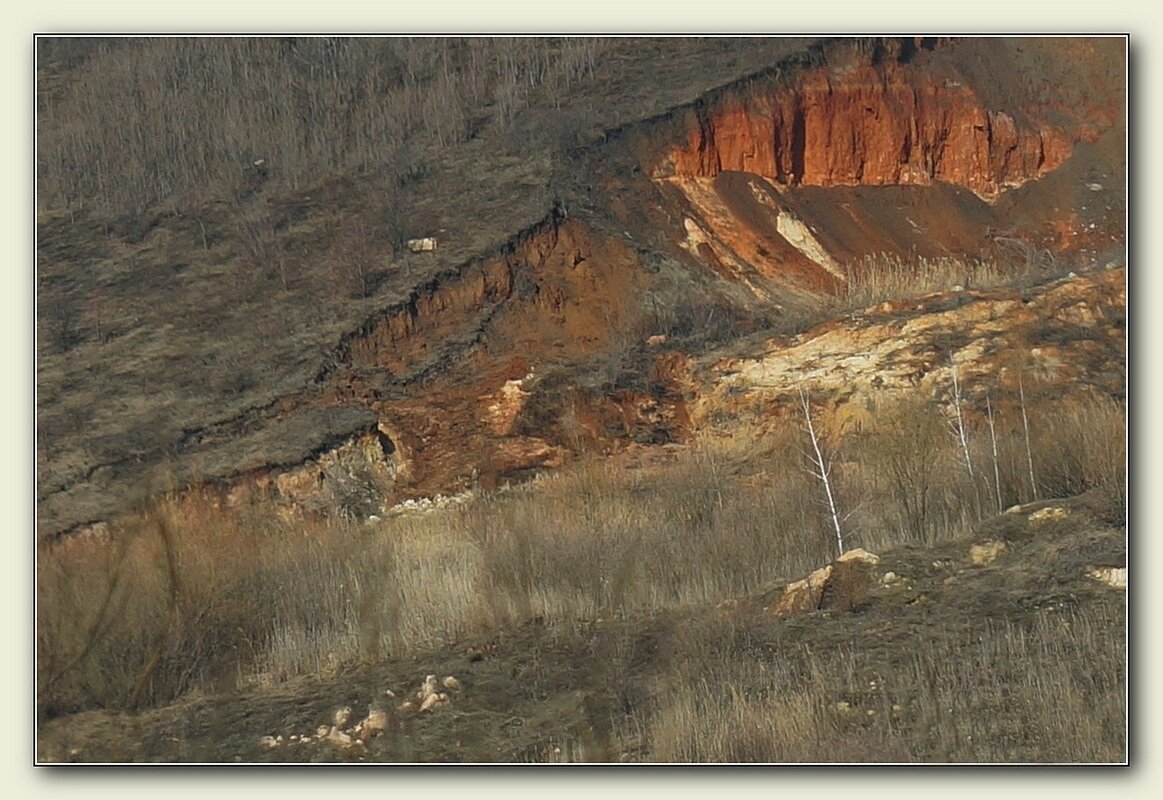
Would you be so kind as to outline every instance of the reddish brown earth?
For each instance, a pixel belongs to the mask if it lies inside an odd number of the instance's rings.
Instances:
[[[1056,169],[1070,156],[1075,143],[1094,131],[1080,122],[1066,129],[1032,121],[1018,122],[1009,112],[985,108],[973,88],[954,78],[914,70],[896,61],[809,69],[795,75],[786,85],[754,97],[729,97],[701,119],[686,141],[663,156],[655,170],[659,176],[714,177],[724,171],[737,171],[770,177],[782,184],[795,186],[926,185],[939,182],[963,186],[986,198],[995,198],[1003,189],[1016,187]]]
[[[709,348],[812,309],[841,289],[865,256],[1028,258],[1045,250],[1061,265],[1101,268],[1125,242],[1125,129],[1121,40],[908,40],[828,45],[666,115],[613,132],[608,141],[579,158],[575,186],[541,224],[513,237],[504,249],[425,280],[406,302],[381,310],[345,337],[316,378],[317,391],[286,397],[255,425],[272,426],[292,409],[346,406],[369,409],[376,421],[353,423],[352,441],[380,434],[382,457],[369,448],[387,506],[404,498],[497,485],[588,452],[611,453],[632,446],[681,442],[710,417],[737,412],[731,397],[771,396],[772,384],[740,377],[771,369],[793,382],[807,370],[884,347],[913,354],[939,331],[968,347],[990,337],[1006,343],[1041,320],[1071,317],[1074,330],[1102,330],[1067,337],[1041,353],[1063,381],[1085,380],[1087,374],[1067,367],[1121,354],[1125,273],[1111,271],[1035,290],[1025,299],[1002,293],[961,292],[882,310],[805,332],[797,343],[765,344],[766,355],[746,356]],[[891,362],[867,361],[858,381],[895,381],[900,370],[938,381],[940,365],[902,356]],[[42,503],[41,527],[53,534],[83,521],[66,509],[70,486]],[[1054,105],[1041,84],[1078,73],[1078,103]],[[224,485],[270,483],[274,470],[226,471],[204,477]],[[839,365],[829,373],[841,394],[857,379]],[[1121,369],[1099,380],[1106,391],[1121,390]]]

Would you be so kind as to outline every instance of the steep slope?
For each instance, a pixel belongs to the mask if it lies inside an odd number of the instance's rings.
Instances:
[[[475,247],[452,245],[436,259],[411,258],[392,283],[357,301],[310,307],[309,293],[233,309],[230,326],[260,314],[271,323],[247,348],[287,351],[284,359],[235,386],[200,387],[196,372],[170,368],[201,347],[220,360],[241,357],[213,324],[200,320],[196,337],[161,313],[154,330],[133,329],[106,348],[89,346],[41,358],[37,521],[42,537],[108,518],[159,489],[208,482],[228,496],[273,485],[293,507],[318,508],[355,493],[347,512],[367,514],[406,497],[492,486],[589,451],[608,452],[632,443],[683,440],[705,408],[719,402],[731,381],[706,377],[693,389],[686,356],[764,329],[794,333],[833,314],[834,298],[878,268],[870,257],[889,255],[924,267],[926,258],[993,259],[1028,282],[1106,264],[1124,243],[1123,40],[915,40],[910,38],[817,44],[650,119],[612,123],[597,142],[520,164],[499,159],[491,203],[517,234]],[[150,299],[209,285],[184,262],[213,258],[215,251],[203,228],[179,220],[137,243],[86,256],[118,270],[156,250],[187,254],[137,300],[143,314],[159,313]],[[341,248],[329,231],[360,211],[342,183],[291,205],[281,223],[302,247]],[[969,303],[952,324],[978,337],[973,308],[1010,317],[1008,300],[961,291],[933,303]],[[39,247],[71,286],[78,257],[48,235]],[[1099,291],[1107,320],[1119,315],[1106,277],[1081,281],[1073,292]],[[427,206],[462,203],[450,165]],[[1096,338],[1085,320],[1065,335],[1062,361]],[[340,445],[348,449],[347,491],[321,463]],[[90,413],[86,382],[113,375],[98,413]],[[1113,324],[1096,335],[1111,358],[1122,349],[1121,329]],[[1118,369],[1098,382],[1109,391],[1119,391]],[[451,166],[469,157],[464,148],[447,156]]]

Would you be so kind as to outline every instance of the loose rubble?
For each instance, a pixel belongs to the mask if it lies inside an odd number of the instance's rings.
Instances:
[[[439,679],[434,673],[426,676],[416,691],[394,709],[381,701],[369,704],[366,716],[352,726],[352,706],[343,706],[333,712],[330,723],[318,725],[313,733],[291,734],[284,739],[283,735],[262,735],[257,742],[266,749],[273,750],[285,745],[309,746],[324,742],[344,749],[364,747],[368,741],[396,729],[401,719],[432,712],[451,703],[453,694],[463,690],[463,683],[452,674]],[[397,700],[397,694],[389,688],[382,695],[389,701]]]

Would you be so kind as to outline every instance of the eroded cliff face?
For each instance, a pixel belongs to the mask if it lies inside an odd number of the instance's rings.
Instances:
[[[507,478],[566,463],[579,445],[611,440],[608,426],[588,423],[638,405],[650,406],[649,398],[603,398],[576,390],[589,365],[622,351],[643,321],[640,300],[646,281],[635,251],[620,239],[597,235],[583,222],[553,216],[498,254],[424,289],[403,306],[390,310],[343,343],[323,401],[359,402],[370,406],[400,451],[401,468],[389,501],[496,486]],[[632,431],[649,424],[650,411],[642,411],[643,421],[627,424]],[[561,384],[551,379],[572,370],[578,373]]]
[[[726,170],[759,174],[786,186],[929,185],[938,181],[964,187],[987,200],[1061,166],[1083,135],[1093,135],[1093,129],[1079,124],[1065,126],[1029,119],[1016,110],[989,109],[962,77],[946,69],[936,74],[891,57],[872,63],[815,66],[743,93],[732,94],[699,113],[685,140],[663,154],[653,171],[657,177],[711,178]]]

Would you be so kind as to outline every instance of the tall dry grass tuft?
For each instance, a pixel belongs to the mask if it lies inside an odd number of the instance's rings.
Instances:
[[[268,549],[261,532],[243,533],[237,526],[238,518],[197,500],[163,499],[112,530],[110,542],[76,540],[38,554],[38,688],[40,706],[55,711],[95,706],[120,708],[152,705],[196,688],[233,684],[241,670],[252,661],[265,627],[251,605],[257,565]]]
[[[1038,478],[1039,490],[1044,496],[1067,496],[1093,490],[1097,492],[1104,514],[1114,524],[1125,524],[1127,508],[1127,412],[1124,402],[1097,392],[1086,392],[1063,398],[1051,421],[1032,419],[1032,457]]]
[[[869,256],[846,266],[846,280],[828,311],[834,313],[862,308],[886,301],[916,297],[939,292],[986,290],[1007,287],[1026,287],[1067,273],[1069,266],[1020,239],[1010,238],[999,242],[994,257],[969,260],[958,257],[905,257],[883,253]]]
[[[936,292],[948,292],[959,286],[965,289],[987,289],[1011,284],[1017,276],[1011,265],[995,261],[977,260],[969,261],[952,257],[907,259],[896,255],[878,254],[849,265],[846,270],[847,279],[835,302],[844,309],[860,308],[888,300],[919,296]]]

